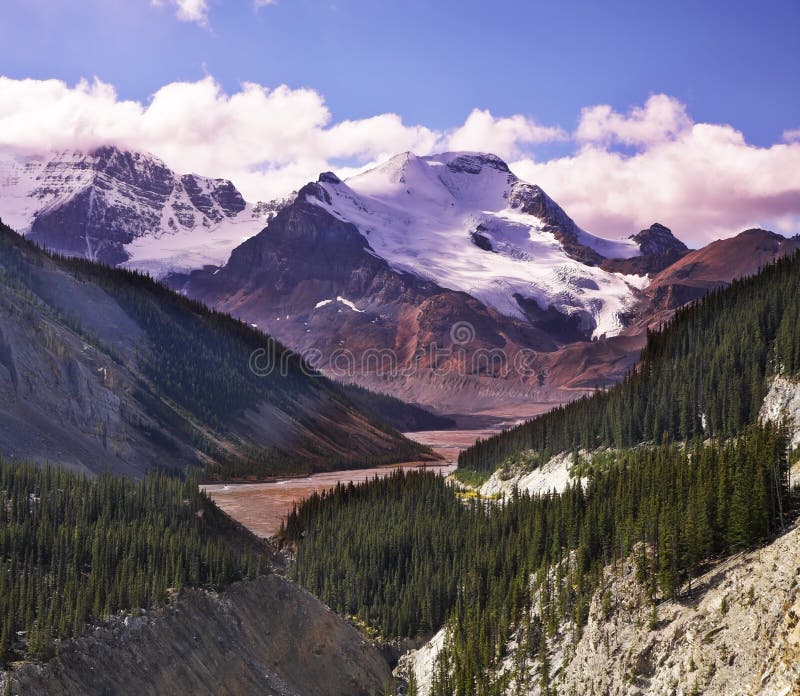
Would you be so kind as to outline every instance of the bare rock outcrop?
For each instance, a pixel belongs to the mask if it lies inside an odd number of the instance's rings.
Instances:
[[[26,664],[13,671],[11,693],[35,696],[112,695],[161,696],[205,695],[312,696],[352,696],[382,694],[391,674],[389,666],[379,650],[354,628],[305,591],[278,576],[269,574],[254,581],[237,583],[220,595],[200,590],[183,590],[167,608],[148,611],[138,616],[114,617],[80,638],[62,643],[55,658],[43,665]],[[0,674],[0,688],[9,676]]]

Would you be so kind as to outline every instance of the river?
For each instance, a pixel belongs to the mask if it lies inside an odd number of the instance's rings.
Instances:
[[[445,458],[441,463],[408,462],[372,468],[319,473],[304,477],[287,478],[269,482],[246,484],[210,484],[202,487],[222,510],[260,537],[269,537],[277,534],[283,521],[296,503],[307,497],[314,491],[320,492],[335,487],[336,483],[363,482],[377,476],[385,476],[398,469],[413,469],[423,466],[446,475],[455,469],[459,452],[474,443],[476,439],[493,434],[495,430],[448,430],[405,433],[408,437],[429,446]]]

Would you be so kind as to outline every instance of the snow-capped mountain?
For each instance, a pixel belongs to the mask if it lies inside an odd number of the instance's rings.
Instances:
[[[594,236],[581,230],[541,189],[519,180],[501,159],[491,155],[454,153],[423,157],[404,152],[379,167],[344,182],[329,174],[319,179],[320,195],[309,198],[339,219],[354,224],[365,236],[372,251],[397,271],[411,273],[449,289],[465,292],[506,316],[523,319],[532,300],[544,311],[551,306],[563,315],[579,317],[581,328],[594,337],[619,333],[645,279],[640,276],[609,273],[597,265],[606,258],[625,259],[643,254],[638,244],[632,239],[613,241]]]
[[[223,263],[234,247],[260,230],[274,213],[268,206],[247,204],[231,181],[191,175],[177,175],[160,160],[151,155],[104,147],[90,153],[62,152],[45,157],[30,158],[0,157],[0,217],[13,228],[46,247],[64,253],[147,271],[158,277],[175,270],[183,271]]]
[[[407,152],[344,182],[330,172],[283,200],[249,204],[230,181],[175,173],[156,157],[107,147],[89,153],[63,152],[39,158],[0,157],[0,218],[39,243],[57,251],[148,271],[192,296],[265,329],[296,350],[311,351],[320,369],[440,410],[470,412],[499,404],[564,401],[591,387],[615,382],[635,363],[647,326],[657,326],[678,306],[797,247],[760,229],[692,252],[659,223],[634,235],[605,240],[582,229],[540,187],[519,180],[499,157],[477,153],[448,153],[419,158]],[[340,353],[350,362],[331,365]]]
[[[237,247],[223,267],[194,273],[178,286],[190,295],[260,326],[296,349],[313,351],[324,370],[328,361],[344,350],[353,362],[343,375],[410,400],[456,410],[485,397],[489,402],[501,382],[521,400],[535,400],[548,385],[548,373],[561,345],[617,335],[629,323],[643,300],[648,279],[642,269],[659,270],[687,250],[669,231],[647,230],[632,238],[609,240],[586,233],[540,188],[519,180],[499,158],[483,153],[448,153],[424,158],[406,153],[344,182],[329,171],[301,189],[293,203],[283,208],[262,232]],[[391,351],[397,369],[414,365],[414,370],[388,376],[373,360],[376,351]],[[537,353],[530,370],[521,377],[506,369],[522,350]],[[469,342],[456,341],[458,350],[433,356],[429,347],[453,348],[452,327],[467,323]],[[494,351],[501,351],[500,366],[483,360]]]

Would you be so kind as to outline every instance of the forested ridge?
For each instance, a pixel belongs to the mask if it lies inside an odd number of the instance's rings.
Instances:
[[[655,622],[657,602],[674,594],[713,561],[771,539],[797,516],[797,498],[789,489],[788,438],[784,426],[756,422],[771,375],[800,373],[800,256],[778,261],[758,276],[742,280],[677,313],[662,331],[650,335],[639,367],[621,385],[539,417],[522,426],[481,443],[462,454],[459,468],[471,472],[493,471],[507,459],[529,450],[538,463],[557,452],[574,451],[576,480],[562,493],[537,496],[515,494],[501,502],[466,497],[431,473],[402,474],[358,487],[341,487],[305,502],[289,516],[283,540],[296,549],[296,579],[340,612],[355,615],[387,636],[427,634],[446,624],[449,638],[438,662],[433,686],[436,696],[501,695],[510,675],[497,672],[512,635],[519,639],[523,655],[539,656],[542,691],[550,690],[547,645],[567,620],[580,632],[587,619],[589,603],[608,565],[633,556],[639,581],[649,590]],[[593,456],[581,460],[578,449],[590,450]]]
[[[777,373],[793,375],[800,372],[800,254],[777,261],[756,276],[734,281],[730,287],[712,292],[702,301],[680,309],[660,331],[650,333],[638,366],[621,384],[553,410],[511,430],[479,442],[459,456],[459,468],[492,472],[508,457],[526,449],[546,454],[581,448],[591,450],[604,446],[630,447],[643,442],[731,436],[756,418],[768,388],[767,377]]]
[[[651,588],[652,599],[672,596],[682,584],[698,574],[707,562],[769,539],[795,514],[789,488],[785,433],[776,426],[749,426],[734,440],[645,446],[609,453],[588,469],[586,485],[576,481],[561,495],[515,495],[503,503],[461,499],[452,485],[434,473],[400,473],[359,486],[341,485],[326,493],[314,495],[290,513],[283,535],[284,542],[296,548],[295,578],[338,612],[357,617],[387,637],[428,635],[448,621],[453,636],[440,665],[434,692],[442,696],[502,693],[503,680],[493,675],[514,629],[521,628],[534,655],[565,619],[581,628],[587,619],[589,602],[600,581],[604,567],[638,550],[639,580]],[[535,589],[543,593],[542,621],[531,624],[528,614]]]
[[[260,478],[282,473],[305,472],[323,464],[328,468],[354,468],[417,458],[427,449],[402,437],[380,417],[383,413],[402,420],[404,405],[388,397],[336,384],[310,367],[301,357],[258,329],[179,294],[144,273],[106,266],[83,259],[64,257],[44,251],[0,223],[0,288],[35,306],[37,312],[69,328],[102,353],[135,374],[137,400],[168,431],[148,430],[148,438],[161,444],[167,454],[175,453],[176,439],[205,454],[204,461],[214,460],[205,473],[210,478]],[[86,313],[92,311],[91,304],[71,312],[62,308],[72,304],[60,295],[73,286],[62,281],[65,273],[86,286],[102,289],[142,331],[147,340],[136,346],[134,356],[122,358],[122,352],[86,329]],[[283,441],[271,437],[270,426],[279,422],[292,434]],[[261,358],[251,364],[255,350]]]
[[[167,590],[187,585],[221,589],[232,582],[268,571],[268,560],[263,548],[250,536],[236,529],[199,489],[195,477],[181,479],[154,472],[138,483],[106,475],[93,479],[60,468],[15,464],[0,459],[0,667],[13,658],[46,658],[53,652],[53,639],[79,635],[90,620],[102,618],[122,609],[158,606],[167,601]]]
[[[362,412],[370,414],[400,431],[444,430],[456,427],[456,423],[453,419],[433,413],[421,407],[405,402],[390,395],[372,391],[362,386],[351,383],[336,383],[340,389]]]

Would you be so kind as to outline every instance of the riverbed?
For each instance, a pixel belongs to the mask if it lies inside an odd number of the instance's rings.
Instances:
[[[431,447],[444,458],[441,462],[410,462],[371,468],[318,473],[307,477],[282,479],[277,481],[247,484],[215,484],[202,487],[222,510],[242,524],[259,537],[271,537],[278,533],[280,526],[294,505],[315,491],[320,492],[335,487],[337,483],[360,483],[375,477],[385,476],[398,469],[409,470],[423,467],[447,475],[456,468],[458,454],[477,440],[493,434],[496,430],[447,430],[406,433],[408,437]]]

